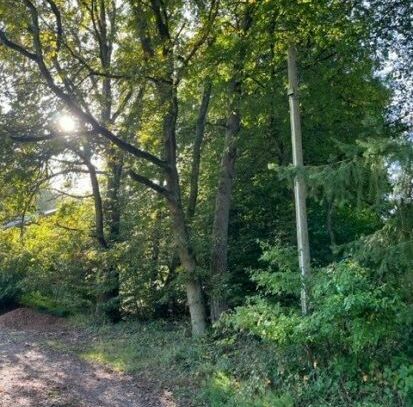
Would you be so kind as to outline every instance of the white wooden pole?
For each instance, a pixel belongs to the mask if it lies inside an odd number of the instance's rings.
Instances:
[[[298,172],[294,181],[294,188],[296,215],[297,241],[298,246],[299,264],[301,275],[302,286],[301,293],[301,302],[302,314],[307,315],[309,308],[309,288],[310,266],[310,256],[308,232],[306,202],[306,187],[304,177],[302,173],[303,167],[303,158],[302,139],[301,124],[298,93],[298,82],[296,60],[296,51],[294,46],[288,47],[288,73],[289,87],[288,91],[290,111],[291,134],[292,138],[293,165],[297,168]]]

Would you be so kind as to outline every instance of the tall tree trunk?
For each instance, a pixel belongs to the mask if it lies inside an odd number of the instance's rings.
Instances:
[[[192,153],[192,164],[190,182],[190,191],[186,213],[187,225],[191,226],[195,214],[198,196],[199,186],[199,179],[201,155],[201,150],[204,138],[206,121],[212,88],[212,82],[208,78],[205,82],[200,106],[196,126],[195,138]],[[171,260],[169,271],[170,275],[167,282],[173,281],[178,267],[180,263],[179,254],[175,251]]]
[[[229,100],[225,136],[225,143],[221,161],[215,205],[215,209],[212,233],[212,243],[210,260],[211,288],[210,304],[211,310],[211,321],[215,322],[228,307],[226,295],[225,281],[228,277],[227,266],[229,217],[237,151],[237,141],[241,125],[240,103],[241,103],[244,62],[246,55],[246,45],[244,41],[252,24],[252,12],[255,5],[247,3],[245,7],[240,24],[238,33],[239,37],[238,52],[235,58],[233,69],[233,75],[230,81],[228,92]]]
[[[114,159],[109,159],[108,165],[109,173],[107,189],[108,207],[109,229],[109,239],[112,243],[118,241],[120,233],[121,209],[120,196],[120,192],[123,169],[123,157],[118,156]]]
[[[192,163],[190,181],[190,190],[186,213],[187,224],[191,227],[192,222],[195,215],[198,197],[199,185],[200,164],[201,160],[201,151],[205,133],[205,128],[208,110],[212,89],[212,83],[210,79],[207,79],[204,84],[203,92],[197,120],[194,143],[192,153]],[[169,268],[169,275],[167,281],[170,284],[175,277],[176,271],[180,263],[179,255],[176,250],[173,254]],[[173,299],[171,299],[171,305],[173,303]],[[170,305],[170,309],[174,308]]]
[[[181,202],[169,200],[168,205],[172,219],[174,239],[181,264],[187,274],[185,279],[187,299],[191,318],[192,332],[194,336],[199,336],[204,334],[206,329],[206,315],[201,284],[196,272],[196,264],[194,255],[191,246],[188,231],[184,219],[184,214]]]
[[[333,253],[336,247],[336,239],[334,229],[333,219],[334,211],[334,203],[331,199],[327,204],[327,214],[326,225],[330,240],[330,247]]]
[[[203,93],[198,115],[194,144],[192,152],[192,163],[190,183],[190,191],[187,209],[187,215],[188,221],[190,224],[195,214],[195,213],[198,196],[199,184],[199,179],[201,156],[201,150],[204,138],[208,108],[211,96],[212,87],[212,83],[210,79],[207,79],[204,84]]]
[[[120,230],[120,208],[119,197],[123,168],[123,162],[122,153],[107,145],[106,156],[106,162],[109,172],[107,183],[106,200],[108,209],[107,220],[109,232],[108,239],[109,246],[118,241]],[[120,289],[119,275],[115,265],[111,264],[106,270],[103,270],[102,293],[99,299],[104,314],[113,322],[117,322],[121,319],[119,295]],[[100,62],[104,73],[109,75],[112,62],[113,36],[114,19],[116,14],[113,8],[110,12],[107,8],[104,0],[99,0],[99,33],[98,37],[99,41]],[[113,95],[112,88],[112,79],[108,76],[103,76],[101,87],[102,97],[100,111],[101,121],[104,126],[110,125],[112,120]],[[108,26],[108,18],[112,24]]]
[[[176,124],[178,113],[178,101],[174,85],[167,84],[159,85],[162,105],[166,107],[166,111],[163,122],[164,146],[165,159],[168,163],[169,167],[166,172],[166,184],[170,195],[167,201],[173,225],[173,232],[174,240],[181,264],[186,272],[186,288],[188,305],[191,317],[192,331],[194,336],[204,335],[206,328],[206,316],[205,307],[200,280],[196,274],[196,262],[192,249],[184,212],[182,204],[176,157]]]
[[[156,81],[162,108],[165,109],[163,121],[163,133],[164,159],[167,164],[165,172],[166,190],[162,193],[167,200],[169,210],[173,225],[173,237],[180,261],[186,273],[186,288],[188,304],[191,318],[193,336],[203,335],[206,329],[206,316],[201,284],[196,274],[196,262],[192,249],[181,199],[181,195],[176,156],[176,123],[178,115],[177,82],[173,47],[169,31],[168,16],[164,2],[151,0],[150,3],[155,22],[158,40],[162,47],[162,61],[165,71]],[[141,2],[136,2],[133,7],[136,16],[138,33],[140,37],[144,58],[148,61],[155,58],[156,54],[152,46],[151,35]]]
[[[118,241],[120,236],[120,221],[121,217],[120,192],[123,169],[123,160],[119,152],[114,152],[108,159],[108,164],[109,175],[108,175],[106,196],[107,204],[107,210],[108,238],[109,245],[112,245]],[[118,322],[121,318],[119,293],[120,295],[120,283],[119,274],[113,263],[105,272],[103,281],[104,291],[101,300],[104,310],[105,315],[113,322]]]
[[[106,240],[104,232],[104,222],[103,207],[99,184],[96,172],[95,166],[88,159],[85,163],[88,169],[92,188],[92,192],[94,201],[95,213],[95,225],[96,237],[100,245],[103,249],[107,249],[108,246]]]
[[[228,229],[234,175],[235,171],[235,164],[237,152],[237,139],[240,129],[240,111],[241,83],[237,76],[231,80],[229,90],[230,103],[229,104],[229,111],[226,124],[225,143],[220,166],[220,171],[217,190],[212,235],[212,245],[210,262],[211,282],[211,296],[210,300],[211,314],[211,321],[214,323],[227,308],[227,302],[225,294],[225,280],[227,276]]]

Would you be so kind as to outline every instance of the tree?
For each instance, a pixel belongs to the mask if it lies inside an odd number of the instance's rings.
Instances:
[[[97,135],[138,159],[142,159],[164,173],[166,183],[165,187],[134,171],[130,171],[131,178],[152,189],[167,200],[172,220],[176,243],[181,262],[187,274],[187,294],[194,334],[201,334],[206,330],[205,314],[200,283],[196,274],[196,263],[192,251],[182,204],[176,158],[176,123],[178,111],[177,86],[186,67],[200,47],[205,43],[216,13],[216,2],[212,1],[205,16],[201,18],[198,38],[188,44],[183,43],[182,49],[185,53],[177,77],[176,64],[178,58],[171,43],[173,26],[169,20],[168,13],[165,5],[155,1],[148,8],[140,2],[132,2],[131,6],[136,12],[136,22],[144,59],[149,65],[154,63],[154,76],[149,76],[158,94],[163,115],[162,124],[163,154],[162,158],[135,146],[114,133],[103,119],[107,118],[108,104],[106,114],[99,121],[90,110],[93,106],[85,104],[84,100],[79,97],[79,88],[59,62],[59,58],[63,56],[75,61],[91,77],[110,77],[112,73],[107,73],[110,51],[107,43],[100,41],[100,46],[103,68],[103,72],[91,67],[81,55],[71,55],[70,43],[64,30],[62,11],[53,0],[46,2],[50,9],[39,8],[29,0],[24,0],[22,4],[22,12],[27,11],[29,24],[31,28],[28,34],[32,42],[32,48],[26,48],[10,38],[4,30],[0,30],[0,40],[2,44],[18,53],[36,65],[48,87],[84,125],[92,133]],[[43,32],[49,30],[43,24],[39,17],[42,12],[52,16],[56,22],[51,43],[46,45],[42,37]],[[100,32],[95,32],[100,40],[105,31],[105,16],[98,21],[93,20],[94,7],[92,2],[91,9],[91,24],[98,24]],[[103,99],[108,98],[110,91],[107,79],[103,85],[104,94]],[[62,88],[58,81],[59,77],[64,77]],[[154,23],[148,32],[147,21]],[[100,6],[101,15],[105,5],[101,1]],[[164,64],[158,71],[157,63]],[[152,18],[146,20],[144,16]]]
[[[239,15],[235,15],[235,34],[236,38],[234,46],[235,50],[231,67],[231,75],[228,85],[228,110],[225,127],[225,143],[221,158],[220,169],[215,202],[215,208],[212,235],[212,242],[210,268],[212,282],[211,299],[211,318],[213,322],[218,320],[220,316],[228,307],[225,295],[225,280],[227,276],[228,261],[227,257],[228,243],[228,230],[231,201],[237,151],[238,139],[241,127],[241,111],[242,83],[245,78],[244,69],[247,45],[246,38],[252,23],[253,6],[246,4]]]

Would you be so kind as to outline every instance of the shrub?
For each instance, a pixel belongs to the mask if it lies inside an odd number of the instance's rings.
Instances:
[[[272,384],[293,393],[298,405],[352,405],[356,406],[377,405],[399,406],[408,404],[412,401],[413,379],[411,365],[407,362],[412,355],[409,340],[412,330],[412,316],[411,307],[402,294],[396,278],[390,274],[379,274],[350,258],[318,270],[314,270],[312,281],[312,313],[305,317],[301,316],[299,308],[299,274],[287,250],[268,246],[262,258],[268,268],[252,271],[252,278],[258,285],[258,293],[249,299],[246,305],[238,308],[226,318],[223,324],[237,332],[242,332],[276,346],[278,358]]]

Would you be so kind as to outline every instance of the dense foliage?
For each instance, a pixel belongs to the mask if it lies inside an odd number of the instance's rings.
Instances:
[[[206,406],[410,406],[413,402],[412,336],[413,332],[413,158],[411,123],[412,3],[408,1],[373,0],[368,2],[329,0],[274,1],[222,1],[4,0],[0,7],[0,223],[0,309],[24,304],[64,315],[86,315],[101,322],[125,320],[184,320],[189,309],[194,335],[203,335],[209,325],[209,336],[199,341],[181,338],[180,324],[171,330],[171,341],[184,341],[190,349],[177,348],[179,367],[200,376]],[[300,315],[300,272],[297,258],[293,182],[300,175],[306,183],[312,273],[309,315]],[[305,168],[293,168],[287,89],[286,51],[290,47],[297,48]],[[135,358],[136,331],[108,324],[115,341],[123,328],[132,344],[119,358]],[[151,322],[149,330],[163,344],[157,323],[168,334],[167,322]],[[103,343],[102,355],[117,349]]]

